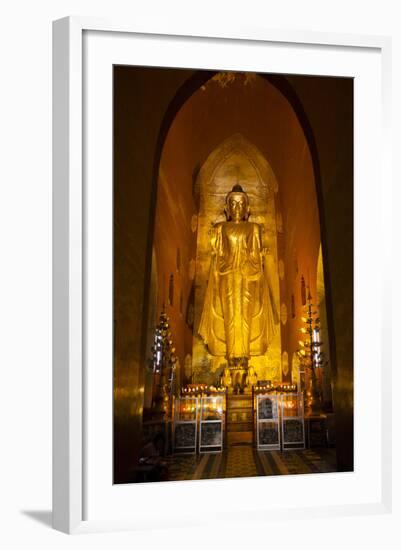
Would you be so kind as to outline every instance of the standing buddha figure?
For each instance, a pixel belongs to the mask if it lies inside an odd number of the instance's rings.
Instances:
[[[241,367],[247,369],[250,356],[264,355],[273,336],[278,318],[268,274],[265,269],[264,260],[266,250],[262,245],[262,225],[249,221],[250,212],[249,197],[238,183],[226,196],[225,207],[226,221],[214,224],[211,233],[211,260],[209,278],[198,332],[212,355],[226,357],[229,367]]]

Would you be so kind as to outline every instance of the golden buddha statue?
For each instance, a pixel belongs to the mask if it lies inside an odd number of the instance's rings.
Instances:
[[[223,386],[231,386],[232,382],[232,378],[230,372],[230,370],[226,367],[224,370],[221,382],[222,382]]]
[[[214,224],[211,233],[211,264],[209,278],[198,332],[207,346],[210,353],[215,356],[225,356],[230,368],[248,368],[249,357],[264,355],[273,336],[278,317],[268,276],[264,266],[264,258],[266,251],[262,244],[262,225],[248,221],[250,210],[248,196],[238,183],[226,196],[225,211],[227,221]]]
[[[253,367],[251,365],[248,369],[247,375],[246,378],[246,384],[251,387],[256,385],[257,381],[257,376],[255,371]]]

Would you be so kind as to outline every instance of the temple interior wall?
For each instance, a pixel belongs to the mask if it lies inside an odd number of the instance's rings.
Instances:
[[[344,240],[342,235],[352,235],[352,119],[348,110],[352,107],[352,84],[346,79],[327,79],[316,77],[285,77],[299,98],[315,138],[316,148],[313,159],[303,130],[297,117],[284,96],[272,83],[259,77],[234,80],[220,77],[208,80],[212,74],[193,71],[115,67],[114,194],[114,221],[115,243],[114,263],[115,397],[114,404],[115,452],[132,457],[137,453],[135,432],[140,430],[144,402],[145,366],[148,350],[149,319],[166,301],[175,340],[181,343],[177,353],[183,366],[192,348],[191,324],[194,320],[196,240],[195,219],[199,206],[196,201],[196,180],[209,155],[230,136],[239,133],[257,148],[270,166],[278,183],[276,199],[277,257],[281,322],[281,352],[287,354],[288,360],[283,379],[290,380],[292,359],[297,343],[301,312],[300,294],[301,276],[310,285],[312,296],[316,295],[316,267],[321,239],[326,287],[327,319],[331,328],[330,343],[333,378],[333,391],[338,427],[344,435],[344,445],[338,449],[339,461],[346,469],[352,461],[352,345],[352,238]],[[152,241],[160,243],[155,251],[157,292],[150,292]],[[173,306],[166,299],[171,274],[175,275]],[[124,463],[122,459],[115,478],[124,479]],[[177,273],[177,242],[181,243],[180,253],[181,271]],[[317,187],[314,176],[317,168],[321,171]],[[158,305],[152,310],[151,295]]]

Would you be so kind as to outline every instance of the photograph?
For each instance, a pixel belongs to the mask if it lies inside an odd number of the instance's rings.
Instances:
[[[113,484],[348,472],[354,471],[354,377],[353,373],[354,219],[354,79],[348,77],[113,65]]]
[[[164,2],[72,0],[7,2],[2,9],[2,163],[2,363],[3,367],[2,418],[1,549],[84,549],[109,550],[111,546],[149,550],[281,547],[294,543],[298,550],[340,550],[356,539],[363,550],[396,547],[401,517],[399,411],[397,393],[401,385],[401,369],[396,367],[400,301],[401,175],[397,177],[401,135],[401,50],[399,1],[368,5],[361,0],[324,3],[316,0]]]

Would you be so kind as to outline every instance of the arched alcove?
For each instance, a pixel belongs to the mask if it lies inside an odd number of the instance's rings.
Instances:
[[[210,263],[207,234],[211,224],[224,220],[224,198],[235,183],[241,183],[250,197],[252,220],[264,226],[265,245],[271,251],[268,257],[277,308],[295,312],[285,324],[278,325],[275,337],[264,359],[254,360],[259,379],[280,381],[281,377],[281,349],[287,349],[290,355],[297,349],[302,310],[299,295],[301,273],[309,273],[308,287],[316,290],[315,268],[319,244],[321,240],[313,161],[306,134],[294,109],[287,97],[266,79],[256,74],[232,73],[218,73],[201,85],[183,104],[170,124],[160,155],[153,239],[160,271],[159,280],[165,280],[176,266],[176,249],[180,249],[182,269],[175,282],[182,309],[194,311],[193,327],[169,305],[168,310],[174,334],[179,341],[178,352],[182,364],[187,353],[192,354],[195,375],[210,382],[216,381],[224,363],[218,358],[209,356],[197,334],[208,269]],[[297,254],[295,271],[294,249]],[[158,309],[163,305],[159,300]]]

